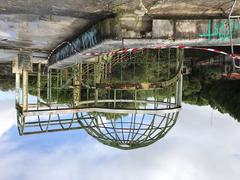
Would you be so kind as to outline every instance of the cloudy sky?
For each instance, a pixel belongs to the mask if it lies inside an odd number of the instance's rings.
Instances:
[[[221,114],[207,106],[201,107],[184,104],[178,121],[174,128],[161,140],[151,146],[137,150],[125,151],[114,149],[101,144],[90,137],[82,131],[76,131],[19,137],[15,123],[14,96],[14,92],[0,93],[0,180],[40,180],[44,179],[73,180],[94,180],[98,179],[127,180],[141,179],[154,180],[158,179],[169,180],[224,180],[229,179],[234,180],[238,180],[240,176],[240,123],[229,116]]]

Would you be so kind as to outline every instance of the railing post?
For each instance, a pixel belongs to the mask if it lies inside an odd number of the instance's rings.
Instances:
[[[16,73],[15,76],[15,82],[16,88],[15,86],[16,90],[16,104],[19,104],[20,102],[20,73]]]
[[[94,64],[94,85],[97,85],[95,84],[100,83],[102,74],[101,59],[102,58],[98,57],[98,62]]]
[[[182,69],[184,61],[184,49],[180,48],[182,49],[178,49],[178,54],[177,52],[178,56],[177,69],[181,68],[180,72],[180,76],[179,79],[176,84],[176,104],[177,106],[181,106],[182,102],[182,98],[183,84],[183,80]]]
[[[74,106],[77,106],[81,100],[81,90],[82,74],[82,64],[78,64],[78,66],[77,64],[75,68],[74,66],[74,79],[73,77],[74,81],[73,83],[74,87]]]
[[[40,102],[41,90],[41,63],[39,63],[38,66],[38,71],[37,86],[38,86],[37,89],[38,89],[37,94],[37,109],[40,103],[38,102]]]
[[[28,111],[28,72],[27,70],[23,70],[23,111]]]
[[[18,68],[21,69],[21,70],[23,74],[23,82],[22,88],[23,86],[22,95],[22,99],[23,103],[22,108],[24,112],[28,111],[28,79],[29,71],[32,71],[32,56],[31,52],[25,51],[20,51],[20,53],[18,55]]]

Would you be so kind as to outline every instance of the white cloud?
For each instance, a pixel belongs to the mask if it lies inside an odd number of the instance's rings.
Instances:
[[[92,139],[82,140],[81,138],[76,142],[66,140],[57,146],[41,148],[41,144],[48,144],[38,139],[28,144],[23,139],[19,139],[16,143],[9,133],[5,135],[0,139],[0,179],[9,180],[16,179],[33,180],[47,179],[94,180],[99,179],[126,180],[143,179],[154,180],[158,179],[169,180],[211,180],[215,179],[222,180],[228,179],[235,180],[239,179],[240,173],[238,169],[240,165],[240,159],[236,156],[240,149],[239,141],[240,137],[239,124],[227,115],[222,115],[215,111],[211,111],[210,107],[201,107],[184,105],[180,118],[176,125],[165,138],[149,147],[131,151],[122,151],[107,147]],[[211,124],[211,117],[213,117],[213,121]],[[54,138],[47,140],[54,141]]]
[[[15,102],[14,98],[15,94],[12,92],[0,92],[0,137],[9,129],[14,125],[16,124],[16,117]]]

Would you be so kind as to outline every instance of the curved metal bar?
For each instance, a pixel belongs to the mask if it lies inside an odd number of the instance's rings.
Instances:
[[[137,135],[137,133],[138,135],[141,128],[142,124],[143,126],[143,121],[145,117],[146,114],[143,114],[140,125],[137,131],[132,139],[133,141]]]
[[[60,117],[60,116],[61,115],[57,114],[59,122],[60,125],[62,129],[66,129],[65,128],[62,123]]]
[[[150,127],[152,129],[154,125],[154,122],[156,115],[153,115],[153,118],[150,124],[143,134],[145,134],[149,131]],[[139,137],[134,141],[137,142],[144,136],[141,136]]]
[[[49,114],[49,118],[48,123],[46,128],[46,132],[48,132],[48,129],[50,124],[51,118],[51,114]]]
[[[42,132],[43,131],[44,131],[41,124],[39,114],[38,116],[38,120],[39,126]]]
[[[178,112],[181,108],[181,106],[175,106],[177,107],[169,108],[151,109],[120,109],[102,108],[81,108],[68,109],[54,110],[50,110],[32,111],[24,112],[23,115],[26,116],[32,116],[48,114],[60,114],[58,113],[64,114],[80,112],[87,112],[85,113],[93,112],[112,113],[131,114],[137,113],[142,114],[153,114],[160,115],[163,113],[169,113]]]
[[[123,103],[121,102],[132,103],[145,103],[152,104],[159,103],[163,105],[170,105],[168,104],[175,106],[176,106],[175,103],[161,101],[149,100],[136,100],[120,99],[113,99],[115,100],[109,99],[101,99],[103,100],[98,100],[99,103],[107,103],[116,102],[116,103],[118,102]],[[79,105],[90,104],[94,104],[95,102],[95,100],[90,100],[92,101],[85,101],[79,102],[78,106]]]
[[[115,139],[119,139],[122,143],[122,140],[124,143],[124,138],[122,139],[119,137],[117,131],[116,133],[116,128],[114,123],[113,125],[113,120],[110,120],[110,121],[112,125],[113,128],[114,126],[113,131],[114,129]],[[107,128],[109,129],[108,126]],[[121,124],[122,124],[122,123],[121,122]],[[104,125],[104,127],[105,127],[105,126]],[[123,137],[124,137],[124,136],[123,135]]]

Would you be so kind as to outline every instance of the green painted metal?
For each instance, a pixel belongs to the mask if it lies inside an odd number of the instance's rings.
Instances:
[[[202,34],[198,35],[201,37],[205,37],[209,39],[207,40],[218,39],[222,41],[228,40],[230,39],[232,34],[238,33],[240,29],[240,24],[238,20],[230,19],[220,19],[217,21],[209,20],[208,23],[208,28],[207,33]]]
[[[175,51],[154,50],[148,49],[140,52],[125,53],[114,56],[100,57],[92,64],[78,64],[63,70],[54,70],[48,71],[47,76],[43,73],[38,78],[37,88],[42,102],[32,106],[28,112],[23,112],[20,105],[18,109],[18,126],[20,135],[25,135],[83,129],[90,135],[102,143],[117,148],[126,150],[144,147],[152,144],[165,136],[170,129],[175,125],[181,105],[181,97],[182,84],[177,82],[182,80],[181,77],[184,58],[184,49],[179,49]],[[116,84],[114,81],[125,83],[129,86],[134,81],[138,81],[141,74],[143,81],[138,82],[144,86],[155,83],[161,85],[161,88],[155,87],[151,88],[137,88],[133,89],[129,88],[124,89],[112,88],[99,88],[99,84],[107,83]],[[161,97],[161,89],[173,86],[174,92]],[[63,95],[69,97],[69,102],[60,102]],[[126,72],[130,72],[133,75],[129,79]],[[162,78],[163,74],[166,74],[166,78]],[[175,102],[171,101],[175,96]],[[156,73],[156,79],[149,75],[155,76]],[[117,72],[120,76],[115,76]],[[154,98],[150,102],[149,98]],[[148,74],[149,77],[143,77]],[[57,93],[57,98],[54,97]]]

